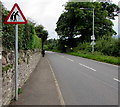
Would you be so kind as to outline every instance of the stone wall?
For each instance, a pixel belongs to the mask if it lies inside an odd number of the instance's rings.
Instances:
[[[2,4],[0,0],[0,71],[2,71],[2,60],[1,62],[2,56],[1,58],[2,54],[1,56],[2,46]],[[2,72],[0,72],[0,107],[1,107],[2,103]]]
[[[14,64],[15,60],[14,62],[15,57],[14,56],[14,52],[7,52],[3,51],[2,62],[2,75],[3,79],[2,84],[2,104],[4,105],[8,105],[15,96],[15,75]],[[24,85],[26,81],[29,77],[32,72],[35,68],[37,64],[41,57],[40,52],[41,51],[36,50],[34,51],[29,51],[25,52],[21,51],[19,53],[19,61],[18,59],[19,67],[19,89]]]

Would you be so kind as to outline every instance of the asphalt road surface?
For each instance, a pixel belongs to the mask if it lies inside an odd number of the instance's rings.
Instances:
[[[118,66],[110,64],[108,64],[92,60],[74,56],[64,54],[60,53],[50,52],[46,52],[46,55],[51,65],[57,79],[60,89],[66,105],[118,105],[118,82],[120,82],[120,80],[118,80]]]

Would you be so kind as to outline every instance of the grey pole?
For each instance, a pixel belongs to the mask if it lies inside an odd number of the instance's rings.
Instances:
[[[18,24],[16,24],[15,28],[16,26],[16,30],[15,41],[15,100],[18,100]]]
[[[95,39],[94,30],[94,7],[93,9],[93,39],[94,37]],[[94,51],[94,44],[92,44],[92,54]],[[92,40],[94,43],[94,39]]]
[[[93,37],[94,35],[94,7],[93,9]]]

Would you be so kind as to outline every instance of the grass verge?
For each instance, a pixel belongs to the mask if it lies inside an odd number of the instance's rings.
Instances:
[[[81,52],[70,52],[66,54],[68,54],[81,57],[95,60],[108,63],[118,65],[120,65],[120,57],[116,57],[103,55],[97,52],[96,52],[92,54],[92,53],[85,52],[79,51]]]

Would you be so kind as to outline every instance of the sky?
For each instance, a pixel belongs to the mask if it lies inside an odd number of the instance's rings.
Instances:
[[[57,23],[58,19],[62,13],[64,9],[64,6],[63,5],[67,2],[69,1],[67,0],[1,0],[4,6],[9,10],[11,10],[14,4],[17,3],[18,3],[18,4],[22,11],[25,17],[28,18],[32,19],[37,25],[42,24],[47,31],[48,29],[49,37],[50,38],[57,38],[57,33],[55,31],[56,25],[56,21]],[[116,32],[118,32],[118,19],[117,17],[115,21],[113,21],[115,25],[113,26],[115,27],[113,27]],[[113,0],[113,4],[114,3],[118,5],[119,0]]]

